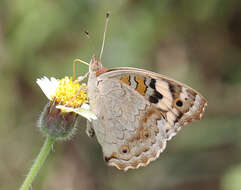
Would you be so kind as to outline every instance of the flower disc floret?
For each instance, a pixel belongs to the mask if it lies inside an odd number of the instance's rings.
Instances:
[[[59,79],[59,84],[55,92],[55,96],[54,98],[57,104],[75,108],[79,107],[85,103],[89,102],[87,100],[86,88],[87,90],[86,84],[84,84],[84,83],[80,85],[80,84],[72,80],[72,78],[66,77],[60,80]]]

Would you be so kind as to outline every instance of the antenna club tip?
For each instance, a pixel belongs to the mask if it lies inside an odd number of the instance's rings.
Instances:
[[[89,37],[89,33],[88,30],[85,30],[84,33],[86,35]]]
[[[110,16],[110,12],[107,12],[106,15],[107,20]]]

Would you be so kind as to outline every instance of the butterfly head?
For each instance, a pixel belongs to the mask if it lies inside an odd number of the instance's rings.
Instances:
[[[102,64],[101,61],[97,59],[95,55],[93,55],[91,61],[90,60],[89,72],[92,73],[96,73],[97,76],[101,74],[102,73],[107,71],[107,67],[106,69]]]

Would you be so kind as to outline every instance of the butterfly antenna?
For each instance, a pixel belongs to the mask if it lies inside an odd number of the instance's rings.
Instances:
[[[99,59],[101,60],[102,55],[103,53],[105,42],[107,28],[109,20],[110,14],[108,11],[106,14],[106,19],[104,31],[102,45],[100,54]]]
[[[79,59],[75,59],[73,62],[73,80],[75,80],[76,74],[76,63],[81,63],[88,66],[90,65],[88,63],[84,61]],[[92,44],[93,45],[89,34],[88,30],[81,30],[84,32],[82,34],[90,40],[91,44],[91,45],[93,48]]]
[[[92,52],[94,51],[94,44],[92,40],[88,30],[84,30],[83,33],[84,36],[87,37],[88,41],[89,39],[89,43],[88,44]]]
[[[88,30],[84,30],[84,34],[88,37],[86,38],[90,38]]]

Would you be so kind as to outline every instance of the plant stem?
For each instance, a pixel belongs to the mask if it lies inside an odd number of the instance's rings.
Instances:
[[[55,138],[51,137],[47,137],[44,143],[44,144],[41,149],[40,152],[37,157],[32,166],[23,183],[21,187],[20,186],[20,190],[28,190],[30,187],[32,183],[39,171],[46,159],[55,141]]]

